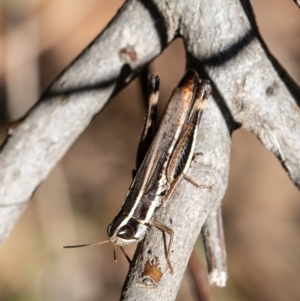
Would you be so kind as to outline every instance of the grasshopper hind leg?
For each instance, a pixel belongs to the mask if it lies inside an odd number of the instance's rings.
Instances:
[[[157,105],[159,94],[159,86],[160,80],[158,75],[153,74],[149,74],[148,79],[148,92],[147,99],[148,105],[147,114],[142,132],[141,137],[138,148],[136,162],[136,169],[137,171],[142,162],[149,148],[156,133],[157,129]]]

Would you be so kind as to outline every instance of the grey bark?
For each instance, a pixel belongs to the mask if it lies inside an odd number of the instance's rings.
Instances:
[[[229,169],[229,160],[232,130],[240,128],[253,132],[266,148],[274,153],[287,171],[294,184],[300,189],[300,130],[299,89],[269,53],[259,35],[249,2],[245,0],[229,0],[157,1],[132,0],[125,3],[116,16],[98,38],[63,72],[22,120],[10,126],[9,134],[0,152],[0,242],[6,238],[37,187],[46,177],[48,173],[114,93],[126,85],[141,69],[158,55],[176,36],[181,36],[185,44],[187,57],[187,66],[196,69],[202,77],[210,79],[213,85],[213,94],[208,103],[201,124],[196,152],[204,153],[194,161],[189,171],[189,176],[196,179],[202,185],[212,185],[212,190],[197,189],[185,180],[181,182],[171,202],[157,213],[156,220],[170,226],[175,234],[171,257],[175,273],[170,275],[165,262],[160,231],[153,229],[139,246],[124,286],[122,300],[174,300],[194,244],[204,223],[210,214],[216,211],[219,207],[227,186]],[[157,281],[143,273],[146,262],[155,262],[156,256],[159,260],[157,269],[164,273]]]

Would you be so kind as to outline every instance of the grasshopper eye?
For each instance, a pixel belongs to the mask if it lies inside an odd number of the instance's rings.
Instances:
[[[125,239],[132,239],[134,236],[135,235],[135,231],[133,227],[129,225],[126,225],[121,228],[120,229],[117,235],[119,237]]]

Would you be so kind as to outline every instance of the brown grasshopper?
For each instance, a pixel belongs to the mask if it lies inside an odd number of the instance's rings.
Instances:
[[[137,163],[139,167],[131,184],[122,207],[117,215],[108,227],[107,231],[109,240],[97,243],[63,247],[65,248],[90,246],[110,242],[120,247],[124,254],[122,247],[139,242],[144,238],[150,226],[154,226],[165,233],[169,234],[170,238],[166,254],[166,259],[172,274],[173,270],[169,257],[173,238],[173,230],[157,221],[153,220],[154,212],[169,201],[180,180],[184,178],[197,187],[202,187],[185,175],[193,158],[198,128],[203,111],[211,90],[211,84],[205,80],[200,80],[196,71],[189,69],[173,92],[168,104],[164,112],[157,131],[146,154],[142,160],[143,154],[149,143],[155,130],[156,109],[158,97],[159,79],[157,75],[149,75],[149,87],[150,87],[148,112],[142,135],[137,158]]]

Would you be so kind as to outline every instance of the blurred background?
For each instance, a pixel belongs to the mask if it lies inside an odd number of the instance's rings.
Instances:
[[[118,262],[114,264],[112,246],[108,244],[97,247],[84,249],[62,250],[59,246],[106,240],[106,228],[120,208],[131,180],[131,171],[134,166],[136,149],[145,114],[138,82],[134,81],[109,103],[101,115],[97,116],[39,188],[15,228],[0,250],[0,300],[5,301],[118,300],[128,267],[126,259],[118,252]],[[233,134],[231,166],[229,186],[224,202],[223,211],[229,270],[229,279],[227,288],[211,288],[210,293],[212,301],[242,300],[287,301],[300,300],[300,195],[274,156],[262,147],[254,136],[241,130]],[[52,81],[84,48],[104,27],[114,15],[124,1],[117,0],[0,0],[0,130],[3,141],[8,120],[20,117],[34,104],[40,94]],[[262,35],[271,51],[299,84],[300,80],[300,11],[292,1],[254,0],[253,4],[258,24]],[[165,102],[182,75],[185,67],[183,43],[177,39],[152,65],[152,70],[161,76],[161,99]],[[180,291],[177,300],[196,300],[190,276],[187,272]],[[204,253],[200,240],[196,247],[198,253]],[[133,249],[127,248],[129,255],[133,254]],[[202,261],[204,270],[207,263]]]

